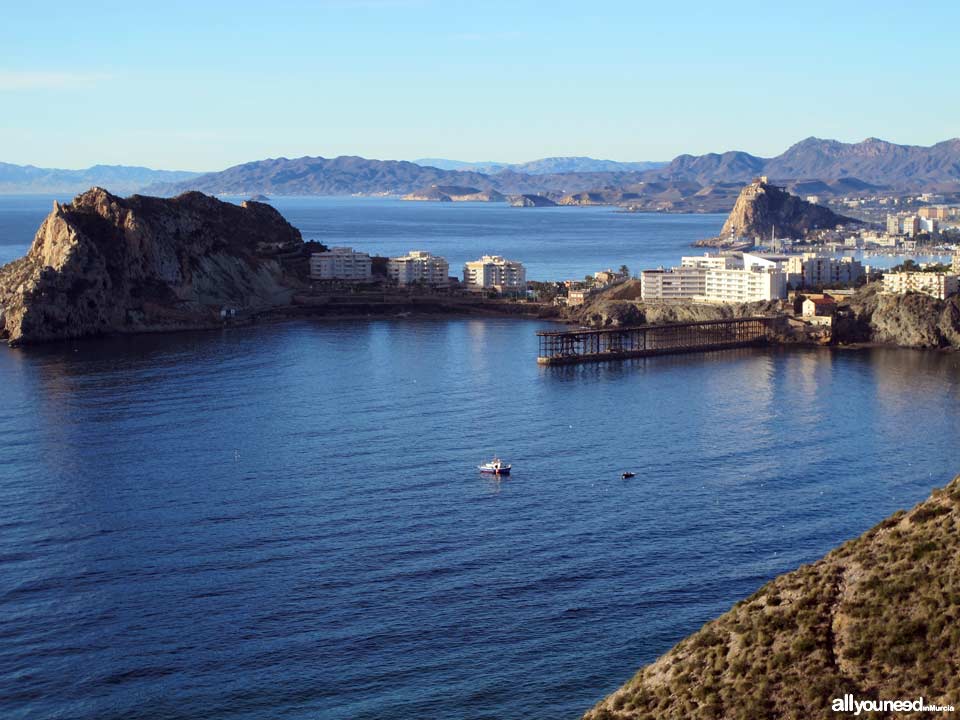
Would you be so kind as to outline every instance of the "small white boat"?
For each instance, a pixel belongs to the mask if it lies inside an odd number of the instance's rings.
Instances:
[[[484,473],[498,475],[509,475],[512,467],[510,464],[505,464],[499,457],[495,457],[490,461],[477,466],[481,473]]]

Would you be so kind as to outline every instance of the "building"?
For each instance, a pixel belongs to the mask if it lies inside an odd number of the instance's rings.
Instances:
[[[464,286],[473,291],[490,289],[509,293],[521,291],[526,287],[525,267],[519,262],[508,260],[500,256],[493,256],[485,255],[478,260],[465,263],[463,269]]]
[[[705,274],[705,288],[703,299],[710,302],[739,303],[765,301],[786,298],[786,277],[784,273],[773,268],[735,269],[717,269],[707,270]]]
[[[345,247],[334,247],[325,252],[312,254],[310,258],[310,278],[316,280],[339,280],[355,282],[369,282],[372,278],[372,264],[369,254],[355,251],[351,248]]]
[[[897,215],[887,215],[886,226],[887,234],[893,236],[902,234],[902,224],[901,217]]]
[[[641,273],[641,299],[646,300],[671,300],[692,299],[706,302],[741,303],[778,299],[786,297],[786,275],[774,268],[760,268],[755,266],[749,269],[733,267],[692,267],[688,265],[668,270],[649,270]]]
[[[731,269],[744,267],[744,263],[742,258],[734,255],[713,255],[706,253],[701,256],[685,256],[681,258],[681,267],[688,268],[717,269]]]
[[[833,315],[836,310],[837,304],[835,300],[829,296],[823,296],[821,297],[809,297],[804,300],[802,304],[802,314],[804,318],[817,317],[828,317]]]
[[[951,268],[954,274],[960,275],[960,254],[952,256],[952,261]]]
[[[427,251],[412,251],[406,256],[390,258],[387,263],[387,277],[401,287],[416,284],[421,284],[433,287],[444,288],[449,286],[449,265],[446,259],[427,252]]]
[[[919,217],[919,228],[921,232],[925,232],[935,236],[939,231],[939,220],[932,218],[927,218]]]
[[[611,269],[604,270],[594,273],[594,280],[599,285],[609,285],[625,281],[629,279],[629,275],[627,273],[615,272]]]
[[[666,270],[662,269],[641,271],[641,300],[675,300],[688,299],[705,294],[707,269],[702,268],[682,267]]]
[[[584,304],[587,299],[593,292],[591,288],[581,287],[583,288],[572,289],[568,291],[567,304],[569,306],[579,306]]]
[[[817,253],[805,253],[798,256],[790,256],[783,270],[787,273],[791,285],[802,287],[821,287],[829,285],[846,284],[853,284],[865,279],[865,269],[860,261],[850,257],[839,257],[823,256]]]
[[[911,237],[913,237],[919,233],[920,229],[920,218],[916,216],[906,216],[902,218],[902,234]]]
[[[953,274],[928,272],[899,272],[883,274],[883,292],[894,294],[905,294],[911,292],[923,293],[942,300],[958,292],[958,276]]]

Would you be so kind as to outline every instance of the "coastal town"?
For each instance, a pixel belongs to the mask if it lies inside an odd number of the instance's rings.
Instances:
[[[403,256],[380,257],[349,247],[334,247],[311,255],[310,276],[315,292],[359,291],[376,287],[417,294],[487,298],[546,304],[569,309],[580,308],[608,289],[632,279],[640,284],[639,300],[654,303],[701,304],[741,304],[786,301],[811,325],[829,325],[840,301],[868,282],[879,282],[884,294],[921,293],[942,301],[960,291],[960,255],[956,254],[960,207],[929,204],[910,212],[887,214],[882,225],[863,223],[821,231],[799,238],[759,237],[732,236],[725,247],[680,257],[676,266],[641,269],[633,275],[627,266],[597,270],[581,279],[528,280],[523,262],[489,254],[463,264],[461,275],[451,275],[448,260],[424,250],[413,250]],[[870,258],[882,256],[903,260],[888,270],[871,266]],[[953,256],[951,263],[913,261],[911,255]],[[926,194],[916,199],[931,203],[941,198]],[[812,204],[820,198],[810,196],[805,201]]]

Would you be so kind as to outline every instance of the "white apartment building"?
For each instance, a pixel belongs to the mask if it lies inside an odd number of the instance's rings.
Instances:
[[[513,292],[525,290],[526,284],[525,267],[519,262],[508,260],[500,256],[493,256],[485,255],[479,259],[465,263],[463,269],[464,285],[471,290],[494,289],[500,292]]]
[[[744,267],[743,258],[733,255],[714,255],[706,253],[701,256],[685,256],[681,258],[681,267],[686,268],[719,269],[731,269]]]
[[[316,280],[343,280],[357,282],[370,282],[372,275],[370,254],[355,251],[348,247],[334,247],[323,253],[313,253],[310,258],[310,278]]]
[[[708,302],[741,303],[786,298],[786,275],[775,268],[736,268],[680,267],[669,270],[649,270],[641,273],[641,299],[646,300],[669,300],[692,299]]]
[[[822,256],[816,253],[805,253],[801,256],[789,256],[783,268],[788,275],[788,281],[792,286],[815,287],[857,282],[865,277],[865,269],[860,261],[850,257],[839,257]]]
[[[414,250],[405,256],[390,258],[387,263],[387,274],[389,279],[401,286],[405,286],[420,283],[433,287],[448,287],[450,282],[449,275],[449,264],[445,258],[433,255],[426,251]]]
[[[773,268],[763,269],[755,268],[753,269],[738,269],[710,270],[706,271],[704,300],[711,302],[734,303],[756,302],[786,298],[786,274]]]
[[[641,300],[670,300],[689,299],[695,296],[700,296],[705,293],[707,269],[703,268],[684,266],[677,268],[669,269],[647,270],[641,272]]]
[[[905,294],[909,292],[923,293],[942,300],[958,292],[958,277],[954,274],[926,272],[899,272],[883,274],[883,289],[885,293],[900,294]]]

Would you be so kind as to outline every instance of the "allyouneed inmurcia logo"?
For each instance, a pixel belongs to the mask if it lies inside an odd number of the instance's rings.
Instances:
[[[912,700],[856,700],[852,694],[846,694],[841,698],[835,698],[832,702],[832,711],[850,713],[857,716],[865,712],[953,712],[955,708],[951,705],[931,705],[926,703],[923,697]]]

